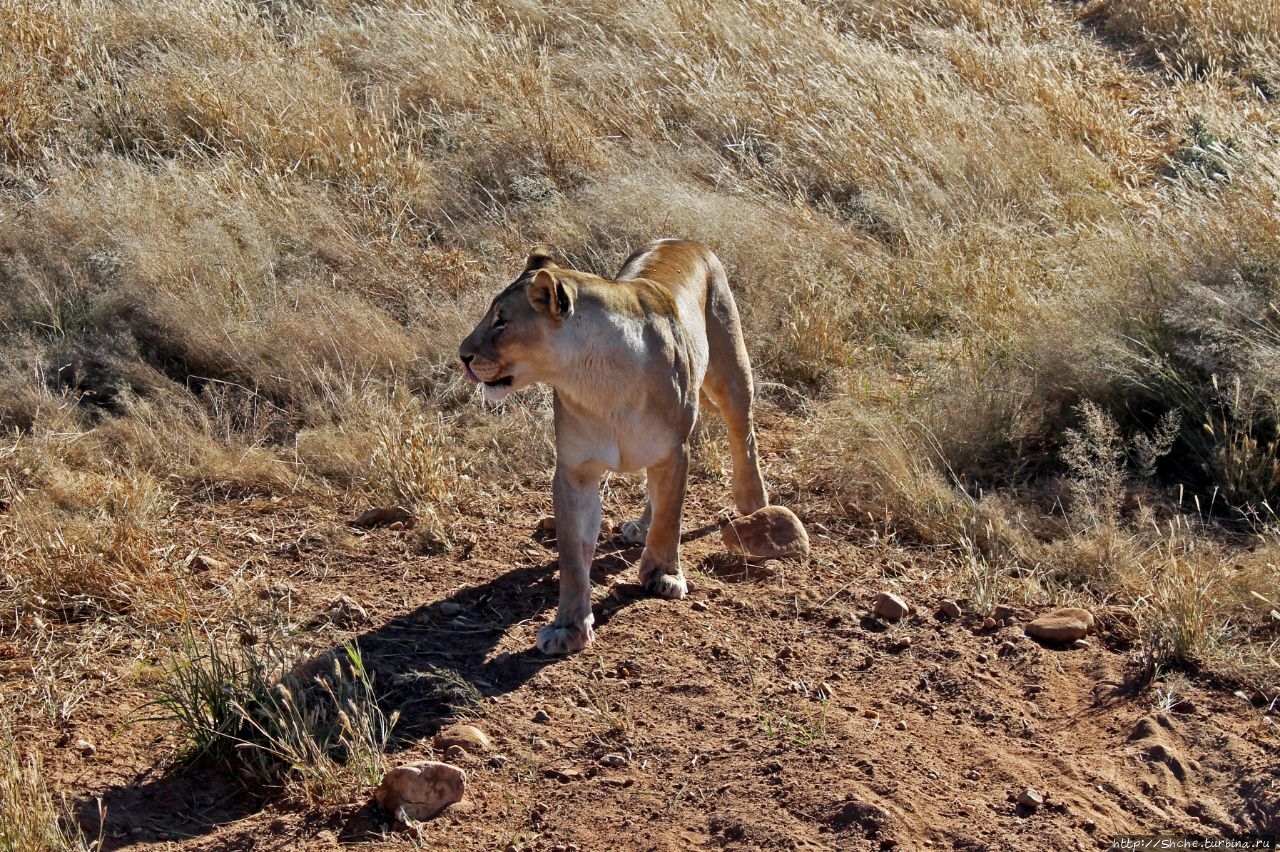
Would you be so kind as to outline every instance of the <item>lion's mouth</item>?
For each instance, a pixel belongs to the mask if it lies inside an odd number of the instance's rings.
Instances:
[[[513,377],[509,375],[493,380],[486,381],[476,374],[470,363],[464,362],[463,365],[466,376],[474,383],[483,384],[487,387],[504,387],[512,385],[513,381]]]

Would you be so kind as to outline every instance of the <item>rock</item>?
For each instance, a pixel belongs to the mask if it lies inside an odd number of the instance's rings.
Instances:
[[[989,630],[994,629],[999,625],[994,617],[987,617],[983,622],[981,626],[981,630]]]
[[[540,519],[537,526],[538,530],[545,533],[554,533],[556,530],[556,520],[554,516],[547,516]]]
[[[456,747],[469,754],[482,754],[490,752],[493,747],[492,742],[486,733],[473,725],[457,724],[444,729],[433,738],[433,744],[436,749],[443,751]]]
[[[903,720],[898,720],[895,725],[895,728],[900,731],[905,731],[907,728],[907,723]]]
[[[1021,792],[1017,797],[1017,803],[1031,810],[1037,810],[1044,802],[1044,797],[1034,788],[1028,787]]]
[[[1071,643],[1073,648],[1080,650],[1086,650],[1091,647],[1091,643],[1084,639],[1078,639]]]
[[[536,723],[544,724],[550,721],[550,715],[543,709],[539,709],[532,715],[532,721]]]
[[[951,619],[958,619],[962,617],[962,610],[956,602],[945,598],[939,605],[939,612]]]
[[[455,766],[438,762],[423,762],[398,767],[387,773],[375,792],[375,797],[381,807],[403,821],[405,816],[413,820],[423,820],[432,818],[449,805],[461,801],[465,794],[467,783],[465,771]]]
[[[226,562],[221,561],[202,553],[198,553],[191,558],[190,565],[192,571],[199,572],[212,571],[216,573],[224,573],[230,569]]]
[[[803,558],[809,554],[810,546],[808,536],[802,523],[794,513],[782,506],[766,506],[749,515],[735,519],[722,529],[722,543],[730,552],[756,559],[770,559],[796,557]]]
[[[446,760],[453,761],[459,761],[464,759],[467,755],[466,750],[457,745],[452,745],[444,750],[444,756]]]
[[[835,700],[835,690],[828,682],[821,682],[814,696],[820,701],[826,701],[830,702]]]
[[[691,606],[692,609],[697,612],[706,612],[709,608],[708,604],[704,601],[699,600],[693,602]]]
[[[95,755],[97,750],[95,745],[91,742],[85,739],[79,739],[74,743],[74,747],[84,758],[89,758]]]
[[[876,596],[873,608],[874,615],[891,622],[898,622],[910,612],[910,606],[898,595],[888,592],[881,592]]]
[[[462,606],[455,601],[443,601],[438,606],[438,610],[442,616],[450,617],[458,615],[462,610]]]
[[[1046,641],[1060,643],[1067,643],[1083,638],[1092,628],[1094,623],[1093,616],[1087,610],[1069,607],[1059,609],[1038,618],[1027,624],[1025,632],[1032,637]]]
[[[999,621],[1004,622],[1018,617],[1018,612],[1016,608],[1008,605],[996,605],[990,616]]]
[[[331,601],[328,619],[333,625],[340,628],[354,626],[368,621],[368,613],[363,607],[345,595],[340,595]]]
[[[629,762],[626,756],[620,753],[609,753],[602,756],[599,760],[600,765],[608,767],[619,767],[626,766]]]
[[[352,526],[367,529],[382,527],[389,527],[395,524],[401,524],[402,529],[414,527],[417,518],[410,512],[402,507],[391,507],[389,508],[372,508],[364,512],[348,523]]]

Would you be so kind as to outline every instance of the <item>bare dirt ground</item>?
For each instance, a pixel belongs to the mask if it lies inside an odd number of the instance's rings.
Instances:
[[[647,597],[636,584],[637,551],[606,540],[595,562],[598,641],[584,653],[564,659],[543,659],[534,648],[535,629],[552,617],[557,593],[555,543],[535,531],[551,500],[544,490],[517,495],[504,517],[466,519],[454,532],[459,545],[441,556],[418,553],[409,531],[346,532],[351,508],[292,499],[231,501],[185,506],[191,539],[226,563],[225,577],[206,571],[200,583],[249,587],[296,622],[322,617],[317,632],[337,646],[354,631],[388,709],[400,709],[395,763],[431,758],[430,734],[442,724],[437,704],[415,691],[414,673],[435,667],[456,672],[485,696],[471,721],[493,737],[495,752],[459,760],[470,776],[467,800],[426,824],[419,840],[397,831],[364,790],[351,790],[347,805],[305,807],[256,796],[226,767],[179,766],[172,732],[162,724],[128,724],[148,698],[127,648],[85,677],[80,706],[67,724],[31,719],[23,734],[50,742],[44,758],[52,787],[76,799],[92,824],[97,796],[105,803],[104,848],[247,849],[403,848],[415,843],[432,849],[1107,849],[1115,833],[1280,831],[1280,750],[1272,721],[1242,695],[1193,680],[1162,709],[1153,690],[1141,685],[1123,618],[1112,619],[1084,648],[1047,647],[1022,635],[1028,608],[1008,625],[983,632],[975,615],[952,621],[937,615],[929,580],[947,569],[941,556],[856,529],[839,534],[810,517],[813,559],[752,569],[722,553],[717,522],[727,498],[720,484],[701,476],[690,487],[683,558],[693,593],[678,604]],[[895,626],[871,618],[868,603],[881,589],[898,589],[917,610]],[[368,617],[343,631],[322,621],[339,594],[363,607]],[[1044,805],[1032,812],[1015,801],[1027,786],[1044,793]],[[605,753],[622,753],[625,765],[601,765]],[[775,496],[786,502],[786,483],[773,482]],[[461,606],[454,616],[440,612],[445,601]],[[761,446],[779,443],[766,429]]]

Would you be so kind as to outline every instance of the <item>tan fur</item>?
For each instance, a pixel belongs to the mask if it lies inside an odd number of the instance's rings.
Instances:
[[[679,565],[680,522],[687,481],[689,438],[697,418],[699,399],[718,410],[726,421],[733,460],[733,494],[739,512],[750,513],[768,503],[759,469],[751,410],[754,389],[738,313],[721,263],[705,246],[690,242],[659,240],[630,256],[615,281],[557,266],[546,250],[534,250],[517,280],[494,299],[487,314],[461,345],[459,355],[470,378],[484,384],[485,398],[495,401],[530,383],[543,382],[553,386],[557,460],[553,486],[561,576],[560,606],[554,623],[539,630],[538,647],[545,653],[568,653],[585,647],[593,638],[588,574],[600,524],[599,480],[605,471],[647,471],[649,502],[642,518],[623,525],[623,538],[645,544],[640,563],[640,580],[654,593],[679,600],[688,590]]]

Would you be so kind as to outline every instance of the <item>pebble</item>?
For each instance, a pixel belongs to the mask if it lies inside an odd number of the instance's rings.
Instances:
[[[819,684],[816,693],[816,697],[821,701],[835,701],[835,690],[826,681]]]
[[[1091,647],[1091,643],[1085,639],[1078,639],[1072,642],[1072,647],[1081,650],[1086,650]]]
[[[895,728],[900,731],[905,731],[907,728],[907,723],[903,720],[898,720],[896,724],[895,723]]]
[[[462,611],[462,606],[455,601],[443,601],[438,605],[438,609],[442,616],[451,617],[457,615]]]
[[[877,616],[891,622],[898,622],[910,612],[910,606],[899,596],[890,592],[879,592],[876,597],[873,606],[873,613]]]
[[[1018,610],[1010,605],[996,605],[991,614],[996,620],[1002,622],[1014,619],[1018,616]]]
[[[1041,806],[1044,802],[1043,796],[1035,788],[1029,787],[1021,792],[1017,798],[1017,803],[1034,811]]]
[[[74,747],[83,757],[88,758],[93,756],[97,750],[95,745],[90,741],[83,739],[75,740]]]
[[[805,558],[811,550],[808,535],[800,519],[790,510],[781,506],[766,506],[753,513],[731,521],[722,529],[722,543],[730,552],[756,559],[769,559],[794,557]]]
[[[349,523],[353,526],[368,529],[396,524],[402,524],[401,528],[412,528],[416,522],[415,516],[410,512],[402,507],[392,507],[388,508],[372,508],[364,512]]]
[[[405,816],[415,820],[423,820],[432,818],[449,805],[461,801],[465,794],[467,783],[466,774],[462,769],[446,763],[432,762],[424,762],[398,767],[387,773],[375,792],[375,797],[381,807],[403,821]]]
[[[997,621],[992,617],[987,617],[983,622],[981,626],[981,630],[990,630],[995,629],[998,625]]]
[[[447,760],[454,761],[459,761],[464,759],[467,754],[466,750],[457,745],[453,745],[444,750],[444,756]]]
[[[966,774],[966,777],[970,780],[979,780],[981,776],[978,770],[974,769],[970,769]]]
[[[694,612],[705,612],[709,609],[709,605],[704,601],[699,600],[693,602],[691,606]]]
[[[1068,643],[1082,638],[1092,629],[1094,621],[1091,613],[1084,609],[1069,607],[1057,609],[1026,624],[1025,632],[1032,637],[1051,642]]]
[[[345,595],[341,595],[330,601],[329,621],[335,626],[341,628],[362,624],[370,619],[366,609]]]
[[[998,655],[1008,655],[1016,652],[1017,648],[1016,644],[1010,641],[1005,641],[1000,644],[997,650]]]
[[[457,724],[440,731],[433,739],[433,744],[438,750],[446,751],[455,747],[460,748],[464,753],[477,754],[487,753],[493,749],[492,741],[484,731],[472,725],[462,724]]]
[[[619,767],[626,766],[629,762],[626,756],[620,753],[609,753],[602,756],[599,760],[600,765],[608,767]]]
[[[952,619],[960,619],[963,613],[961,608],[955,601],[948,599],[944,599],[939,606],[939,612]]]
[[[532,717],[532,721],[536,723],[544,724],[550,721],[550,715],[543,709],[537,709]]]

